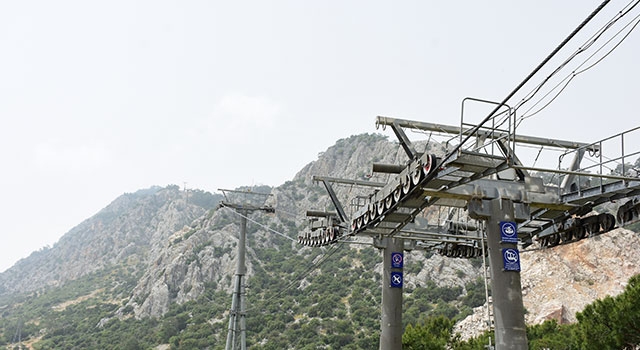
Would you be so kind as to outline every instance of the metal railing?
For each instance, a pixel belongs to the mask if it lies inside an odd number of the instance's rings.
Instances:
[[[578,192],[585,188],[601,186],[614,181],[637,180],[640,176],[640,126],[603,139],[582,147],[566,151],[559,156],[558,161],[557,171],[562,172],[570,168],[566,162],[582,154],[582,159],[578,168],[566,172],[565,176],[573,175],[577,178],[573,183],[577,185],[571,188],[563,188],[563,192]],[[558,181],[559,185],[562,178],[559,175]]]

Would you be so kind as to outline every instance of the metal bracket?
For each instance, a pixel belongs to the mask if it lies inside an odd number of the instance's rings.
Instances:
[[[504,139],[498,139],[497,142],[498,145],[502,151],[507,157],[509,162],[514,165],[522,165],[522,163],[515,154],[511,148],[508,144],[504,142]],[[526,170],[520,169],[515,169],[517,175],[519,180],[523,181],[530,176]]]
[[[575,182],[576,176],[575,174],[567,174],[564,178],[560,186],[564,193],[571,192],[575,192],[579,190],[580,184]],[[584,156],[585,152],[585,148],[578,148],[569,169],[571,171],[575,171],[580,168],[580,164]]]
[[[475,219],[482,220],[486,220],[492,216],[492,208],[490,204],[491,200],[486,200],[475,198],[468,201],[468,207],[469,216]],[[530,206],[526,203],[513,202],[513,207],[514,217],[515,221],[520,223],[525,221],[530,218]],[[502,199],[500,202],[502,205]]]
[[[415,159],[418,155],[418,154],[413,147],[410,141],[398,123],[394,121],[390,126],[399,140],[401,145],[409,158],[410,159]]]
[[[387,241],[381,236],[379,237],[373,237],[373,246],[378,249],[383,249],[387,247]]]
[[[337,211],[338,216],[342,223],[343,222],[347,222],[347,216],[341,204],[338,199],[336,194],[329,182],[323,179],[320,180],[323,183],[335,207]]]

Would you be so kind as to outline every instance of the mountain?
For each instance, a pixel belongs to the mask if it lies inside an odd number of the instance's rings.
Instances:
[[[124,264],[136,269],[144,269],[150,254],[156,246],[180,229],[216,206],[222,197],[198,190],[182,191],[174,185],[165,188],[155,187],[122,195],[95,215],[81,223],[72,229],[50,248],[44,248],[19,261],[11,268],[0,274],[0,295],[14,293],[25,293],[48,287],[55,287],[83,276],[103,269]]]
[[[157,259],[145,272],[133,292],[133,296],[124,308],[132,309],[137,318],[162,316],[173,302],[182,303],[195,299],[204,292],[206,284],[215,282],[218,290],[231,292],[231,283],[217,283],[235,274],[235,246],[237,242],[239,217],[230,209],[224,209],[197,220],[190,226],[176,232],[162,245],[156,247],[152,254]],[[321,155],[319,159],[305,166],[292,180],[271,191],[272,197],[265,202],[277,209],[274,216],[255,215],[255,219],[266,227],[287,227],[291,238],[295,237],[302,227],[291,220],[290,213],[304,213],[307,209],[334,210],[323,188],[314,185],[312,179],[314,175],[341,177],[367,179],[375,182],[381,176],[372,176],[363,170],[369,167],[372,158],[384,162],[396,162],[406,156],[397,144],[390,143],[382,136],[365,134],[340,140]],[[259,251],[280,245],[271,232],[256,229],[252,236],[253,242],[248,248],[247,273],[250,279],[256,272],[255,263],[260,264]],[[362,190],[344,186],[336,189],[337,194],[344,202],[355,193]],[[468,273],[469,277],[448,284],[462,287],[480,273],[477,269]],[[459,268],[473,270],[468,263]],[[415,254],[416,259],[421,259],[421,254]],[[443,264],[442,259],[436,264]],[[294,250],[302,248],[293,246]],[[382,268],[378,265],[376,272]]]
[[[35,252],[0,275],[0,346],[27,339],[27,345],[43,349],[72,348],[148,348],[161,346],[176,348],[219,349],[224,347],[235,267],[240,217],[236,211],[218,206],[223,196],[196,190],[183,191],[176,186],[152,188],[120,196],[97,214],[76,226],[50,248]],[[360,240],[356,243],[314,248],[300,246],[294,239],[307,224],[304,212],[309,209],[333,211],[332,204],[323,187],[313,182],[314,175],[386,182],[388,175],[370,173],[371,162],[405,164],[408,160],[401,146],[378,134],[362,134],[339,140],[302,169],[293,179],[277,187],[250,188],[257,193],[271,193],[264,203],[276,209],[274,214],[256,212],[248,214],[247,241],[247,341],[254,349],[377,348],[382,258],[377,250]],[[595,238],[549,249],[523,252],[522,273],[528,322],[537,322],[550,317],[572,322],[573,314],[586,304],[609,293],[619,293],[629,277],[637,272],[639,249],[637,233],[617,229]],[[485,302],[481,260],[443,257],[430,251],[413,250],[405,255],[404,323],[414,323],[431,315],[443,315],[461,321],[460,332],[471,334],[481,328],[474,319],[482,321],[481,306]],[[348,213],[354,211],[349,200],[370,191],[349,185],[335,185],[334,189]],[[421,142],[414,145],[418,149],[443,155],[445,145]]]

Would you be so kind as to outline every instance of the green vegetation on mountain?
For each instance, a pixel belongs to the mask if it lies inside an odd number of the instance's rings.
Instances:
[[[268,277],[251,279],[248,300],[250,306],[247,319],[248,343],[254,349],[314,349],[319,346],[331,349],[376,349],[379,335],[379,277],[365,267],[376,265],[379,255],[370,248],[363,248],[351,256],[362,263],[362,269],[352,267],[343,259],[328,259],[317,269],[310,270],[308,260],[285,248],[280,252],[267,252],[271,261],[259,275]],[[226,334],[229,294],[218,291],[212,283],[198,299],[179,305],[175,303],[163,317],[137,320],[126,313],[122,319],[114,318],[101,325],[101,319],[110,316],[119,306],[117,302],[108,300],[108,296],[125,286],[113,287],[115,281],[121,281],[117,271],[111,271],[108,278],[102,274],[93,274],[59,288],[54,288],[15,300],[1,299],[4,305],[0,322],[0,345],[11,344],[16,331],[20,326],[23,341],[38,339],[33,347],[37,349],[80,348],[85,349],[146,349],[161,344],[169,344],[176,349],[223,349]],[[640,322],[640,312],[637,301],[640,296],[640,276],[634,276],[623,294],[594,302],[578,315],[579,323],[559,326],[554,320],[528,328],[530,349],[567,349],[632,348],[640,343],[637,326]],[[443,349],[448,346],[454,349],[484,349],[490,334],[462,342],[452,332],[454,320],[436,307],[419,313],[417,321],[408,322],[403,340],[406,349]],[[470,293],[453,297],[455,291],[436,287],[412,292],[405,298],[405,310],[422,305],[440,305],[445,300],[463,302]],[[271,274],[265,272],[288,258],[293,260],[286,266],[292,266],[291,275],[305,278],[309,283],[304,290],[293,288],[279,276],[282,272]],[[339,246],[326,253],[334,256],[345,251]],[[17,306],[5,306],[8,301]]]
[[[281,237],[275,236],[273,247],[256,250],[256,258],[263,263],[256,265],[255,275],[248,280],[247,311],[248,343],[254,349],[314,349],[319,346],[335,349],[376,349],[379,336],[380,277],[373,269],[382,260],[379,252],[369,246],[354,250],[343,244],[322,249],[302,249]],[[22,322],[22,340],[38,340],[33,346],[38,349],[81,348],[85,349],[134,348],[146,349],[161,344],[171,344],[172,348],[181,349],[223,348],[226,339],[230,294],[217,290],[217,283],[209,282],[204,293],[195,300],[178,305],[174,303],[163,317],[135,319],[131,308],[124,308],[122,318],[111,317],[126,300],[126,291],[133,287],[138,276],[116,269],[87,275],[58,288],[51,288],[14,300],[1,300],[11,306],[5,306],[0,327],[0,345],[11,344],[19,322]],[[459,314],[466,296],[459,287],[452,288],[438,287],[430,281],[426,287],[418,287],[407,293],[405,300],[406,322],[412,323],[429,314],[453,316]],[[249,225],[249,237],[253,237],[257,231],[255,225]],[[419,305],[433,305],[427,310],[421,310]]]
[[[156,187],[121,196],[95,216],[78,225],[53,246],[34,253],[0,276],[0,348],[14,348],[20,342],[36,349],[150,349],[163,344],[173,349],[223,349],[226,342],[240,218],[231,208],[216,208],[223,196],[197,190],[184,191],[173,185],[165,188]],[[338,244],[320,248],[303,247],[274,232],[293,238],[307,225],[300,217],[305,209],[334,210],[324,188],[312,185],[311,176],[316,173],[340,177],[379,180],[364,170],[371,160],[390,163],[403,163],[401,148],[379,135],[358,135],[339,141],[306,167],[293,179],[274,189],[267,186],[250,189],[256,192],[274,194],[270,199],[276,210],[276,214],[250,213],[247,231],[247,345],[252,349],[377,349],[379,343],[381,290],[381,253],[371,246],[359,244]],[[480,275],[481,259],[447,259],[430,251],[413,251],[406,254],[403,322],[406,330],[403,342],[406,349],[485,349],[491,333],[464,342],[454,333],[453,325],[485,302],[485,287]],[[633,278],[623,295],[595,302],[582,312],[576,325],[560,325],[550,322],[528,328],[531,349],[587,348],[586,339],[602,335],[599,348],[625,348],[637,343],[632,331],[638,334],[638,278]],[[337,196],[354,195],[357,189],[336,186]]]
[[[559,350],[582,349],[588,350],[613,349],[637,349],[640,343],[640,275],[636,275],[630,279],[623,293],[615,297],[607,297],[586,306],[584,310],[577,314],[578,322],[574,324],[566,324],[560,325],[554,320],[549,320],[544,323],[527,327],[527,335],[530,350],[539,350],[550,349]],[[493,338],[492,332],[486,332],[481,336],[462,342],[457,335],[453,333],[453,321],[443,316],[429,317],[417,324],[408,326],[403,336],[403,349],[428,349],[483,350],[489,343],[489,338]]]

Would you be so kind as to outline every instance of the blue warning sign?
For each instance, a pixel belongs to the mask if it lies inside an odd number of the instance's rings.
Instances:
[[[503,261],[504,271],[521,271],[519,253],[517,249],[506,248],[502,250]]]
[[[517,228],[515,222],[506,221],[502,221],[498,224],[500,225],[501,243],[518,243]]]
[[[401,272],[391,272],[390,281],[390,287],[393,288],[402,288],[403,286],[403,273]]]
[[[399,252],[392,252],[391,255],[391,267],[394,268],[403,268],[403,253]]]

